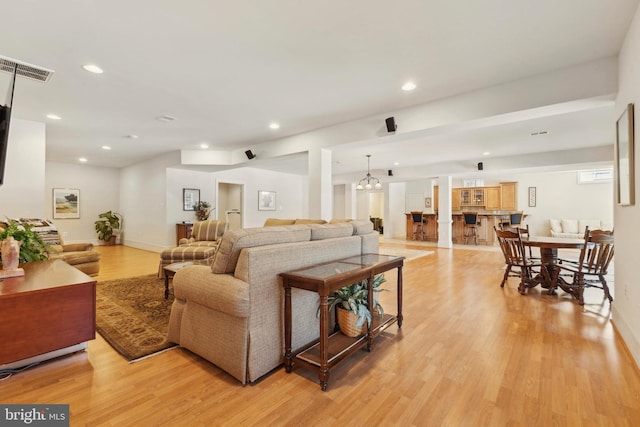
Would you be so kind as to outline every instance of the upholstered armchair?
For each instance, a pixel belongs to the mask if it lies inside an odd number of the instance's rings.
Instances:
[[[221,237],[225,231],[226,225],[225,221],[213,220],[206,220],[194,223],[191,234],[191,237],[187,239],[183,238],[179,240],[179,246],[217,246]]]

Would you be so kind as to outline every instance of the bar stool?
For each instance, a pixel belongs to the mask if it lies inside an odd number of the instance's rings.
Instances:
[[[480,224],[478,221],[478,212],[463,212],[465,222],[464,227],[464,242],[466,245],[470,238],[474,239],[476,246],[478,243],[478,236],[477,229]]]
[[[424,228],[423,215],[422,211],[412,211],[411,213],[413,229],[413,234],[412,239],[417,240],[416,236],[421,235],[422,239],[420,240],[425,240],[426,236]]]

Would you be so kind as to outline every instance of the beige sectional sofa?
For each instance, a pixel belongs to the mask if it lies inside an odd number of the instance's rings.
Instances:
[[[179,270],[173,280],[175,297],[170,318],[168,339],[208,360],[236,378],[243,384],[254,381],[282,364],[284,351],[283,310],[283,288],[279,273],[337,259],[378,251],[379,234],[373,231],[372,222],[366,220],[332,224],[306,224],[266,227],[227,231],[222,238],[211,266],[192,266]],[[296,289],[292,290],[293,323],[293,349],[318,337],[319,325],[316,315],[318,297],[316,293]]]
[[[550,227],[550,233],[552,237],[577,238],[584,238],[585,228],[587,225],[590,230],[612,230],[613,226],[611,222],[597,219],[549,219]]]

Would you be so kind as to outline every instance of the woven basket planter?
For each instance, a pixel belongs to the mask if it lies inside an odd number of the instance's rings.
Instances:
[[[345,335],[351,337],[357,337],[361,335],[366,331],[367,324],[366,320],[360,328],[356,328],[358,317],[354,312],[339,307],[337,308],[338,316],[338,322],[341,332]]]

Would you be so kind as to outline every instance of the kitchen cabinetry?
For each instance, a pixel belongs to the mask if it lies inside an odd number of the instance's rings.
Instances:
[[[485,204],[486,210],[500,210],[502,206],[501,203],[501,189],[498,185],[494,187],[485,187]]]
[[[501,197],[501,210],[517,210],[517,182],[506,182],[500,183]]]
[[[459,188],[456,188],[452,189],[452,196],[451,200],[452,210],[455,211],[459,211],[461,207],[461,192]]]

